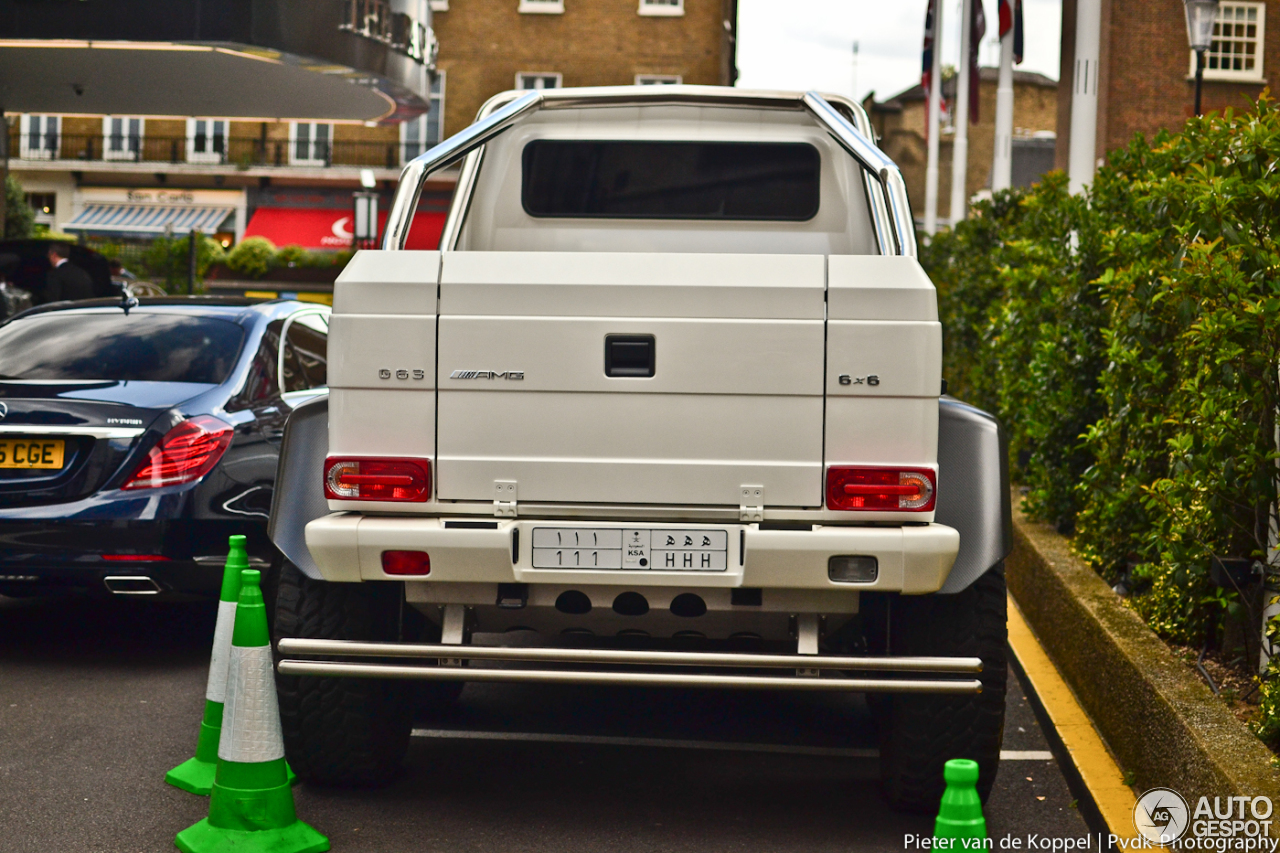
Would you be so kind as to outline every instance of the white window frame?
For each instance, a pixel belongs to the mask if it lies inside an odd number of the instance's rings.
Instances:
[[[519,0],[518,13],[523,14],[564,14],[564,4],[563,0]]]
[[[333,132],[334,124],[327,122],[289,122],[289,164],[295,166],[327,166],[331,163],[334,141]],[[328,157],[317,157],[317,128],[324,126],[328,129],[327,133]],[[304,125],[308,127],[307,141],[302,144],[307,145],[307,157],[297,157],[298,131],[299,127]]]
[[[407,162],[437,144],[444,139],[444,116],[446,89],[446,72],[438,71],[432,83],[429,101],[430,107],[429,113],[402,123],[400,127],[400,143],[401,163]],[[411,141],[409,132],[412,127],[417,130],[417,139]],[[430,132],[433,121],[437,131],[434,137]]]
[[[449,11],[449,0],[430,0],[430,8],[432,12],[445,12]]]
[[[20,159],[41,160],[59,159],[60,155],[62,125],[59,116],[43,114],[23,114],[20,118],[19,155]],[[30,145],[31,122],[34,118],[40,126],[37,132],[40,144],[34,149]],[[55,128],[52,134],[54,147],[48,148],[49,134],[47,122],[53,121]]]
[[[1218,7],[1219,23],[1225,10],[1240,8],[1254,8],[1257,12],[1256,51],[1254,55],[1255,67],[1249,70],[1219,69],[1210,68],[1212,46],[1205,54],[1205,65],[1203,74],[1204,80],[1255,82],[1264,82],[1264,70],[1266,14],[1266,3],[1252,0],[1223,0]],[[1194,77],[1196,69],[1196,53],[1191,50],[1188,77]],[[1215,34],[1214,41],[1220,40]],[[1220,25],[1216,21],[1215,30]]]
[[[219,164],[227,162],[229,145],[229,136],[230,122],[225,119],[197,118],[187,118],[186,123],[186,160],[190,163],[196,163]],[[197,127],[197,122],[204,122],[206,126],[205,140],[207,151],[196,151]],[[221,124],[222,148],[222,153],[217,152],[211,143],[218,135],[216,128]]]
[[[515,74],[515,88],[519,90],[539,90],[551,88],[561,88],[563,84],[562,74],[558,72],[520,71]],[[529,86],[524,85],[526,78],[536,81],[539,85]],[[548,87],[545,82],[554,78],[554,85]]]
[[[103,144],[102,159],[108,161],[122,161],[137,162],[143,159],[142,149],[145,138],[145,119],[139,116],[109,115],[103,117]],[[122,130],[119,138],[123,147],[118,150],[112,147],[115,136],[112,125],[114,121],[120,121]],[[137,122],[136,151],[130,144],[130,140],[135,138],[130,132],[132,122]]]
[[[636,74],[634,79],[635,85],[678,85],[682,83],[682,75],[646,74]]]
[[[639,0],[638,14],[642,16],[684,16],[684,0]]]

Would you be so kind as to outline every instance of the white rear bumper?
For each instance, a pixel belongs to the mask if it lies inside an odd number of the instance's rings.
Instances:
[[[430,575],[411,580],[457,583],[505,583],[727,588],[741,587],[846,591],[898,591],[915,594],[938,591],[947,578],[960,546],[958,531],[937,523],[897,527],[816,526],[810,530],[761,529],[759,524],[700,524],[696,527],[728,531],[728,550],[723,571],[549,569],[532,567],[533,528],[550,526],[615,529],[639,525],[652,530],[685,530],[692,525],[627,522],[565,522],[523,518],[506,520],[390,517],[337,513],[310,522],[306,528],[306,544],[326,580],[341,582],[407,579],[385,574],[380,561],[383,550],[423,550],[430,555]],[[828,578],[828,559],[840,555],[874,556],[878,562],[878,577],[869,583],[836,583]],[[494,525],[482,528],[454,525]]]

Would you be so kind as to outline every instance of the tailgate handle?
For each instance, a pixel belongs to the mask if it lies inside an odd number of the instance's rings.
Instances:
[[[605,338],[605,372],[607,377],[634,378],[646,378],[655,376],[656,354],[656,343],[653,335],[633,335],[611,334]]]

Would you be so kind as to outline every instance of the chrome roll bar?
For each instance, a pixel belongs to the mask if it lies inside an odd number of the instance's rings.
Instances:
[[[388,217],[383,249],[402,250],[425,182],[430,175],[476,149],[538,109],[558,109],[631,105],[693,104],[747,107],[754,105],[805,109],[869,174],[882,189],[883,197],[871,199],[871,212],[881,253],[915,257],[917,253],[914,225],[901,170],[819,93],[791,96],[706,87],[640,87],[649,91],[638,91],[630,86],[595,90],[588,94],[576,89],[531,91],[515,98],[472,125],[410,161],[402,170],[399,186]]]

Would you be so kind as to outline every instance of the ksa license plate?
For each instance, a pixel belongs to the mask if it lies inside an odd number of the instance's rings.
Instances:
[[[712,529],[584,528],[538,528],[533,531],[533,568],[694,571],[725,571],[727,567],[728,531]]]
[[[0,469],[59,469],[63,467],[65,452],[65,441],[60,439],[7,439],[0,439]]]

